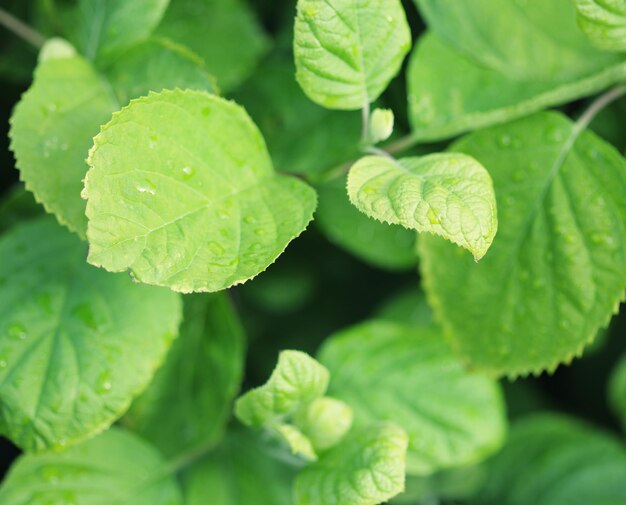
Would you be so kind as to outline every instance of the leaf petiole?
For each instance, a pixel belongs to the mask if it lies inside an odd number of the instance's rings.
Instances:
[[[2,25],[17,36],[33,46],[37,49],[39,49],[44,45],[46,38],[38,32],[17,18],[5,11],[4,9],[0,8],[0,25]]]

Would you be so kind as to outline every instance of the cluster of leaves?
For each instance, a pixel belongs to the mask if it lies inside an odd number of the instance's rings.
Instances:
[[[560,414],[536,414],[508,425],[500,379],[550,372],[582,353],[616,314],[626,289],[626,161],[620,152],[620,129],[609,119],[596,123],[626,92],[626,1],[617,0],[414,0],[427,28],[419,33],[400,0],[300,0],[268,9],[287,13],[269,38],[245,0],[34,0],[30,6],[31,28],[0,8],[0,22],[39,48],[33,81],[12,112],[9,137],[22,184],[0,203],[0,433],[23,451],[0,486],[0,503],[8,505],[182,504],[373,505],[391,501],[416,505],[450,499],[479,504],[625,503],[626,449],[620,440]],[[285,273],[268,268],[313,221],[320,236],[376,268],[391,271],[420,270],[421,283],[371,316],[339,331],[320,304],[313,319],[329,319],[302,342],[293,338],[277,356],[267,338],[246,342],[246,304],[267,309],[269,332],[277,331],[282,315],[310,303],[315,275],[327,258],[315,255]],[[611,406],[626,425],[626,361],[617,366],[608,388]],[[28,79],[30,60],[13,42],[0,49],[9,56],[0,73]],[[599,93],[573,120],[562,110],[545,111]],[[306,334],[308,321],[297,321],[288,328],[292,334]],[[334,271],[328,291],[341,288],[341,272]],[[239,397],[244,376],[253,387]],[[394,77],[406,76],[406,90]]]

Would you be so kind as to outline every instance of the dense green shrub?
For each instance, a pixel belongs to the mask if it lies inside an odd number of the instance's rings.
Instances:
[[[0,485],[1,505],[203,505],[348,505],[465,503],[471,505],[626,504],[626,450],[617,425],[626,425],[626,381],[622,319],[616,318],[626,287],[626,177],[624,111],[626,65],[626,0],[283,0],[13,0],[0,9],[0,78],[10,112],[10,147],[21,182],[6,190],[0,204],[0,434],[5,438],[7,474]],[[12,93],[28,88],[15,104]]]

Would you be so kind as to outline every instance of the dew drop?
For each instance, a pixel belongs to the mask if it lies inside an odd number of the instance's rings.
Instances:
[[[395,19],[391,16],[387,16],[386,18],[387,22],[392,23],[394,20]]]
[[[208,241],[207,246],[210,252],[215,255],[220,255],[224,254],[225,250],[223,246],[217,242],[213,241]]]
[[[51,296],[47,293],[43,293],[37,296],[36,300],[39,306],[45,313],[49,314],[53,313]]]
[[[367,186],[363,188],[362,192],[367,195],[372,195],[377,193],[377,191],[374,187],[370,186]]]
[[[0,360],[0,368],[6,368],[7,366],[7,362],[4,360]]]
[[[186,166],[182,168],[183,176],[185,179],[189,179],[190,178],[194,175],[194,171],[191,167],[187,166]]]
[[[256,222],[256,218],[254,216],[250,215],[246,216],[245,216],[243,221],[248,224]]]
[[[262,228],[259,228],[255,230],[255,234],[258,236],[262,236],[266,234],[266,230]]]
[[[51,466],[45,466],[41,469],[41,473],[44,480],[53,485],[55,485],[59,482],[60,478],[60,473],[57,467]]]
[[[152,196],[156,195],[156,189],[154,185],[151,181],[145,181],[144,183],[136,186],[136,188],[139,193],[152,195]]]
[[[77,306],[73,309],[72,314],[87,327],[93,330],[97,330],[98,326],[96,319],[89,305],[85,303]]]
[[[506,134],[504,134],[499,137],[497,141],[499,146],[505,148],[506,148],[510,147],[512,143],[512,139],[510,135]]]
[[[436,225],[440,224],[440,222],[437,216],[433,210],[434,209],[430,208],[427,213],[427,216],[426,216],[431,224]]]
[[[8,331],[9,337],[15,340],[22,340],[26,339],[27,335],[26,328],[20,323],[13,323],[9,326]]]
[[[587,151],[588,158],[589,157],[594,160],[597,160],[600,156],[598,149],[592,148]]]
[[[516,182],[522,182],[526,177],[526,173],[522,170],[518,170],[514,172],[513,176],[513,180]]]
[[[112,388],[110,373],[107,369],[100,374],[98,380],[97,387],[97,391],[100,395],[110,391]]]
[[[544,287],[545,283],[544,279],[538,278],[533,281],[532,286],[535,289],[540,289]]]
[[[561,128],[557,127],[552,129],[548,132],[548,139],[555,143],[557,142],[561,142],[564,138],[564,133]]]

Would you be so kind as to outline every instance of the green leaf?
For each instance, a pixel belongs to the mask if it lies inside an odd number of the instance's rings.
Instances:
[[[331,371],[332,379],[329,393],[352,407],[354,411],[355,426],[365,426],[378,420],[387,420],[395,422],[406,430],[410,439],[407,459],[407,474],[426,475],[445,468],[478,462],[499,448],[503,440],[506,428],[503,402],[497,383],[482,376],[467,372],[445,343],[440,330],[436,326],[412,327],[386,321],[372,321],[351,328],[329,338],[320,351],[319,360]]]
[[[80,50],[88,59],[95,60],[107,59],[117,52],[127,48],[147,38],[160,22],[168,6],[169,0],[79,0],[75,23],[67,27]]]
[[[173,89],[177,87],[204,90],[215,93],[217,89],[213,79],[207,72],[201,59],[185,47],[163,38],[152,38],[144,42],[136,45],[118,55],[114,61],[104,70],[108,79],[116,94],[119,104],[126,104],[133,98],[146,95],[151,91],[160,91],[164,89]]]
[[[603,70],[607,65],[616,60],[614,56],[594,49],[576,24],[576,9],[572,0],[524,0],[524,6],[510,0],[472,0],[460,2],[456,0],[415,0],[430,29],[451,46],[484,66],[516,80],[529,80],[533,79],[547,81],[561,78],[567,82],[585,75]]]
[[[52,39],[42,49],[34,83],[18,104],[11,118],[11,148],[15,154],[21,178],[39,202],[63,224],[84,238],[87,226],[85,203],[80,197],[82,182],[88,167],[85,160],[101,125],[110,119],[112,113],[130,98],[144,94],[151,90],[160,91],[164,86],[213,90],[213,83],[196,56],[167,41],[151,40],[122,53],[117,60],[100,74],[83,58],[72,53],[73,49],[62,39]]]
[[[52,218],[46,217],[15,228],[0,239],[0,299],[4,308],[0,316],[0,422],[6,435],[25,451],[36,451],[76,443],[105,429],[124,413],[133,398],[145,388],[163,359],[177,331],[181,316],[180,298],[169,291],[151,287],[134,285],[127,276],[108,274],[85,264],[86,247],[76,237],[56,225]]]
[[[331,170],[342,164],[357,158],[359,154],[361,119],[358,112],[332,111],[321,107],[309,100],[298,85],[294,77],[295,69],[290,52],[289,58],[278,56],[270,58],[261,65],[254,74],[235,95],[235,99],[244,105],[261,130],[267,142],[270,153],[277,170],[288,173],[305,174],[312,180],[318,180]]]
[[[294,420],[299,429],[310,439],[312,446],[317,450],[322,451],[330,448],[337,444],[349,430],[352,424],[353,416],[352,409],[345,403],[339,400],[328,397],[322,397],[312,401],[309,405],[297,412]]]
[[[279,356],[277,364],[271,376],[265,384],[249,391],[239,398],[236,403],[236,415],[244,423],[250,426],[261,426],[276,423],[294,414],[300,409],[319,397],[323,396],[328,386],[329,378],[329,371],[308,355],[299,351],[282,351]]]
[[[487,473],[485,464],[470,466],[464,466],[445,470],[429,476],[407,476],[406,490],[392,501],[393,504],[422,505],[433,503],[448,502],[455,503],[475,496],[485,483]]]
[[[87,200],[88,234],[90,245],[88,262],[111,271],[130,270],[137,280],[144,283],[167,286],[176,291],[217,291],[245,281],[259,274],[280,255],[290,241],[304,230],[311,218],[316,204],[315,191],[298,179],[275,174],[261,135],[244,110],[234,103],[201,92],[174,90],[150,95],[132,102],[109,122],[95,139],[88,161],[90,169],[85,179],[84,196]]]
[[[487,256],[478,265],[438,238],[423,236],[419,243],[422,271],[427,294],[454,345],[472,365],[496,374],[518,375],[555,369],[560,362],[568,362],[584,348],[606,324],[622,298],[626,287],[626,253],[625,234],[626,212],[626,162],[614,148],[558,113],[540,113],[517,122],[473,133],[453,145],[451,149],[474,157],[485,166],[492,176],[498,201],[499,231]]]
[[[626,501],[626,452],[620,442],[601,432],[562,416],[544,414],[526,418],[514,425],[506,446],[490,463],[487,483],[471,503],[478,505],[515,505],[528,504],[553,505],[589,504],[618,505]]]
[[[319,201],[315,223],[329,240],[362,260],[374,266],[390,270],[405,270],[414,268],[417,263],[417,255],[415,251],[416,233],[399,226],[378,222],[366,216],[351,204],[346,193],[346,176],[316,186],[318,193]]]
[[[622,0],[575,0],[575,4],[578,12],[578,24],[595,46],[601,49],[613,51],[622,51],[626,50],[626,1]]]
[[[433,312],[431,308],[428,304],[424,292],[419,288],[411,288],[397,294],[389,299],[376,311],[375,316],[377,318],[414,326],[428,326],[435,325]]]
[[[399,224],[409,229],[436,234],[470,251],[477,261],[485,255],[492,242],[497,230],[496,200],[489,174],[477,161],[463,154],[443,154],[439,153],[420,157],[414,157],[397,160],[380,156],[368,156],[361,159],[350,168],[347,187],[350,200],[360,211],[375,219],[392,224]]]
[[[186,505],[242,505],[246,504],[263,505],[293,505],[291,482],[294,472],[293,467],[282,463],[269,452],[248,429],[230,432],[219,447],[208,456],[184,472],[182,476],[182,483]]]
[[[311,100],[327,108],[351,110],[360,109],[377,99],[400,69],[403,60],[411,46],[411,34],[400,0],[298,0],[294,39],[294,50],[298,81]]]
[[[624,430],[626,431],[626,355],[624,355],[616,365],[610,376],[608,394],[609,404],[613,411],[620,421]]]
[[[186,450],[216,442],[221,438],[230,415],[233,400],[239,389],[243,369],[244,349],[244,333],[233,307],[226,295],[215,295],[197,294],[184,297],[184,318],[179,334],[170,351],[164,365],[156,374],[149,388],[133,404],[125,419],[126,425],[154,444],[164,455],[174,456]]]
[[[516,77],[488,68],[449,46],[433,34],[427,32],[420,40],[411,57],[407,71],[409,115],[416,140],[430,141],[451,137],[463,132],[515,119],[554,105],[558,105],[602,90],[613,83],[621,81],[626,74],[626,64],[621,56],[586,51],[585,66],[573,72],[563,72],[541,79],[531,75],[527,77]],[[524,47],[535,43],[535,37],[524,39]],[[544,61],[541,56],[533,63],[540,67]],[[575,33],[578,29],[573,23],[569,31]],[[473,2],[458,2],[458,5],[468,5]],[[537,50],[548,51],[543,45]],[[561,58],[561,51],[556,56]],[[547,5],[553,2],[542,2]]]
[[[51,504],[110,505],[132,504],[137,505],[182,505],[183,501],[175,479],[162,471],[165,463],[157,452],[149,445],[138,437],[119,429],[113,428],[95,438],[60,453],[56,452],[22,456],[17,460],[0,488],[0,502],[4,505],[47,505]]]
[[[378,423],[350,434],[338,445],[322,456],[320,460],[304,468],[296,478],[295,491],[297,505],[334,505],[340,503],[344,505],[376,505],[386,501],[404,490],[405,472],[405,458],[408,440],[405,431],[391,423]]]
[[[15,153],[16,163],[27,189],[33,192],[38,201],[63,224],[73,231],[84,237],[86,222],[83,203],[80,198],[82,180],[87,169],[85,159],[100,125],[107,121],[118,106],[102,79],[89,63],[80,56],[53,57],[57,43],[52,40],[41,52],[47,56],[40,62],[36,70],[33,84],[17,105],[11,118],[11,150]]]
[[[247,3],[240,0],[170,0],[170,5],[156,32],[188,47],[198,54],[205,62],[212,75],[216,76],[220,87],[224,91],[229,91],[248,77],[269,45],[268,39]]]

